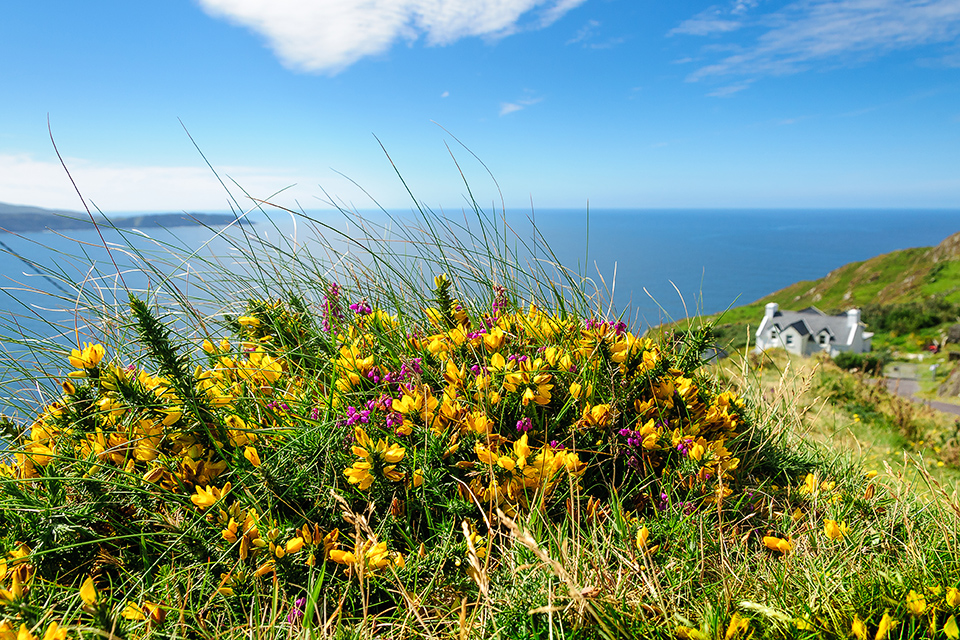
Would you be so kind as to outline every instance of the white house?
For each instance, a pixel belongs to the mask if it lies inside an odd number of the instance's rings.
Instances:
[[[851,309],[839,315],[829,316],[812,306],[799,311],[781,311],[777,303],[768,303],[765,308],[765,314],[756,333],[756,347],[758,351],[779,347],[798,355],[810,355],[824,350],[832,357],[843,350],[858,353],[870,351],[873,333],[864,331],[865,325],[861,322],[859,309]]]

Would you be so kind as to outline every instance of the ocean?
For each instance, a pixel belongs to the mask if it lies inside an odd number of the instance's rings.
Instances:
[[[562,265],[591,278],[612,300],[611,313],[628,317],[637,329],[698,313],[709,314],[752,301],[799,281],[819,278],[841,265],[899,249],[934,245],[960,229],[960,210],[644,210],[564,210],[508,211],[505,219],[519,241],[530,243],[534,223]],[[138,271],[126,248],[107,254],[97,230],[70,232],[70,237],[54,233],[0,234],[0,274],[0,331],[7,336],[23,329],[37,336],[55,332],[48,321],[79,330],[73,310],[78,303],[58,279],[84,283],[84,302],[108,301],[125,287],[155,286],[162,273],[172,274],[179,290],[188,300],[194,290],[207,302],[228,303],[229,285],[219,285],[210,301],[213,276],[203,263],[215,261],[232,271],[245,271],[242,253],[257,253],[259,240],[288,245],[288,254],[269,257],[275,276],[282,279],[294,252],[319,251],[318,232],[335,239],[337,232],[356,237],[358,229],[336,212],[311,212],[311,217],[330,226],[318,231],[286,214],[250,216],[257,223],[244,234],[235,229],[222,234],[198,226],[149,231],[149,236],[134,231],[106,233],[105,240],[118,247],[133,246],[156,271],[148,276]],[[370,219],[385,222],[383,213],[369,212]],[[56,273],[54,278],[37,275],[37,270]],[[540,247],[534,255],[542,260],[547,253]],[[465,218],[459,214],[451,218],[462,224]],[[255,286],[243,295],[256,294]],[[332,242],[342,251],[344,243]]]

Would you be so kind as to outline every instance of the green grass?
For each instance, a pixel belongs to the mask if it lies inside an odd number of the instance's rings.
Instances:
[[[938,489],[956,479],[956,433],[837,370],[814,372],[779,354],[706,365],[699,361],[710,336],[699,328],[657,339],[635,337],[580,275],[531,256],[551,254],[511,236],[506,220],[473,204],[461,222],[418,207],[414,221],[379,224],[344,211],[359,232],[347,237],[329,223],[298,215],[301,237],[269,241],[245,227],[234,241],[243,269],[210,258],[186,289],[180,266],[186,256],[171,247],[165,263],[132,244],[124,249],[150,285],[129,289],[119,282],[108,297],[55,273],[81,303],[71,327],[50,327],[50,340],[8,332],[7,338],[36,357],[9,361],[7,456],[0,479],[0,638],[102,638],[848,638],[860,620],[872,638],[885,618],[896,622],[887,638],[943,637],[960,601],[957,499]],[[908,462],[936,450],[943,467]]]

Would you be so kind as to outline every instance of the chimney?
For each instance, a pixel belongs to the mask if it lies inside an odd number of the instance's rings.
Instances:
[[[847,311],[847,325],[853,327],[858,326],[860,322],[860,309],[851,309]]]
[[[774,302],[766,303],[765,310],[765,317],[772,319],[779,310],[778,304]]]

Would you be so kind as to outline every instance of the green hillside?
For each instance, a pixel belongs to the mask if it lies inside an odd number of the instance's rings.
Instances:
[[[786,309],[800,309],[813,305],[830,315],[855,307],[863,309],[863,320],[876,335],[875,346],[887,346],[892,339],[898,347],[912,347],[896,340],[904,334],[915,333],[923,338],[937,335],[944,325],[955,322],[960,310],[960,231],[948,237],[935,247],[910,248],[881,255],[864,261],[849,263],[814,281],[801,281],[753,302],[704,319],[715,322],[719,343],[740,349],[745,344],[748,325],[752,335],[763,315],[765,303],[776,302]],[[688,320],[680,323],[681,328],[689,324]]]

